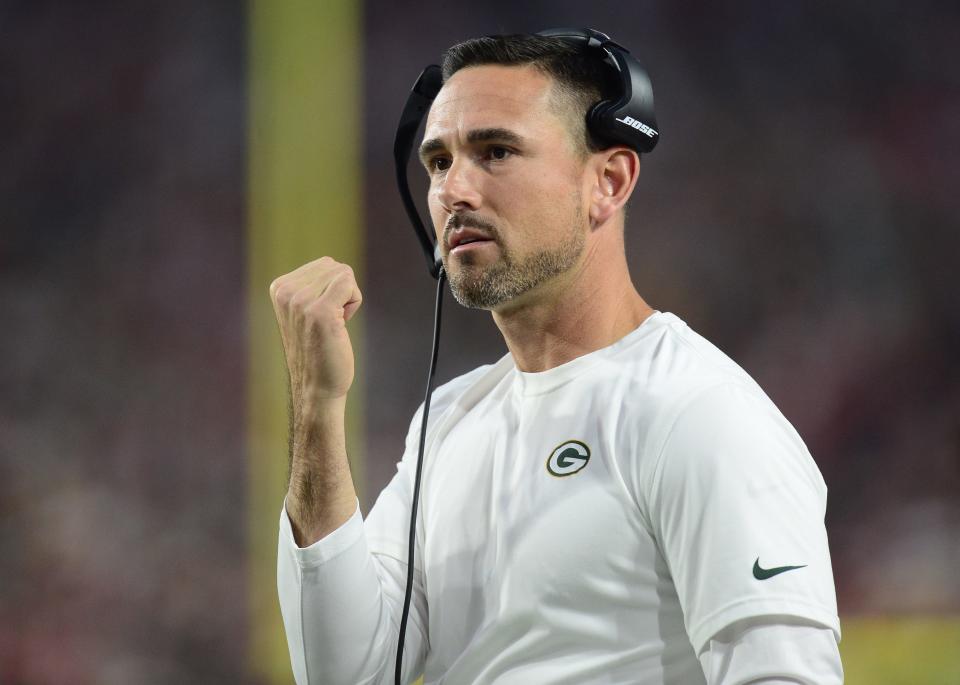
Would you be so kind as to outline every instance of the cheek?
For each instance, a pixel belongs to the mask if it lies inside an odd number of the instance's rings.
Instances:
[[[540,173],[532,174],[521,180],[515,179],[506,182],[498,195],[498,208],[503,214],[533,230],[549,230],[558,222],[569,222],[571,213],[579,195],[579,179],[572,180],[568,174],[563,174],[555,170],[545,171],[541,168]]]

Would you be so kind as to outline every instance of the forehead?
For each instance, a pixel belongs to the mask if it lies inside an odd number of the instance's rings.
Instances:
[[[427,119],[425,138],[441,137],[472,129],[500,127],[514,129],[528,127],[535,121],[540,129],[547,125],[558,125],[559,121],[551,106],[553,79],[531,66],[484,65],[464,68],[457,72],[446,82],[432,105]]]

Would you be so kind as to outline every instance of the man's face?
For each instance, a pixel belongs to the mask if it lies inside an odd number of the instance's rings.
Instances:
[[[566,115],[553,101],[551,78],[531,67],[478,66],[461,69],[448,80],[431,106],[420,156],[430,176],[429,205],[446,272],[456,298],[463,306],[496,309],[530,292],[529,298],[576,264],[584,248],[586,223],[581,190],[584,162],[573,144]]]

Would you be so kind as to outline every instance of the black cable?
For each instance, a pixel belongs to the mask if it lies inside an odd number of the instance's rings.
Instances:
[[[445,279],[445,273],[442,267],[439,271],[435,310],[435,317],[431,359],[423,408],[418,454],[411,512],[407,560],[407,572],[405,596],[400,626],[396,659],[395,684],[402,685],[402,659],[406,628],[412,596],[412,590],[414,570],[414,557],[416,525],[423,459],[430,404],[433,388],[434,375],[437,363],[440,333],[441,309]]]

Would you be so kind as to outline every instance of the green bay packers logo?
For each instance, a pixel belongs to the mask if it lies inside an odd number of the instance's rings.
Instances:
[[[561,444],[553,450],[546,463],[546,467],[550,474],[559,477],[569,476],[578,472],[585,467],[590,458],[590,448],[581,441],[571,440]]]

